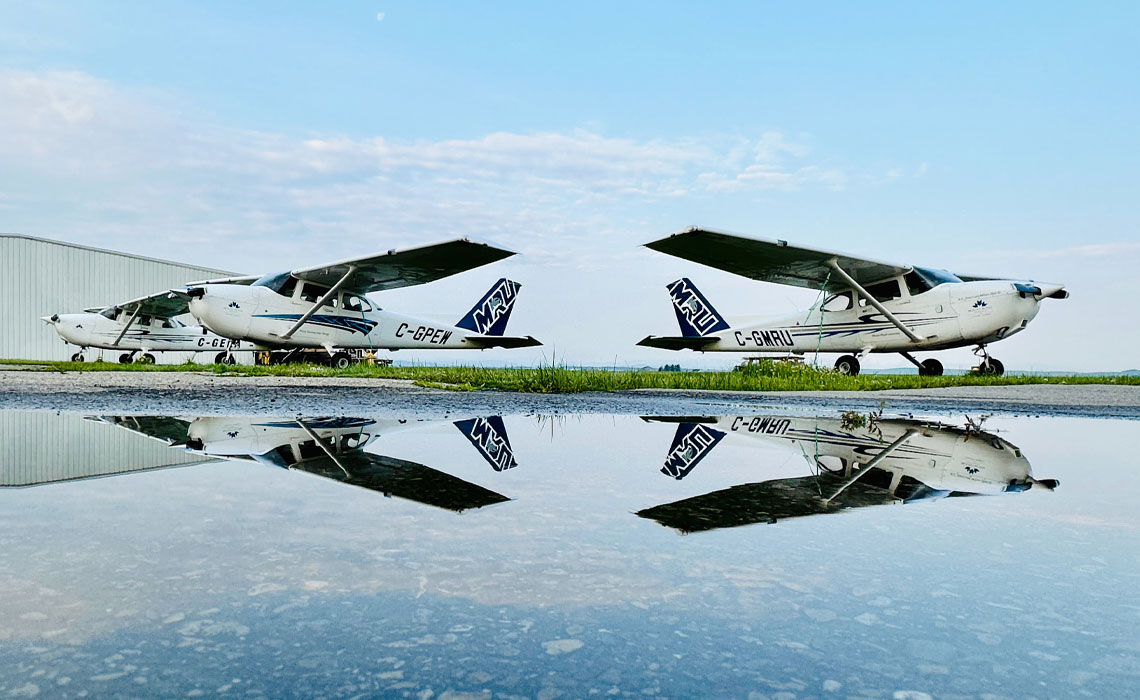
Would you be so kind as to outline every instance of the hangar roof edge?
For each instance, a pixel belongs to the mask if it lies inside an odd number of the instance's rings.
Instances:
[[[170,265],[211,273],[211,275],[226,276],[234,276],[240,273],[184,263],[180,262],[144,256],[68,242],[22,234],[0,232],[0,238],[9,238],[22,239],[66,247],[136,259],[144,261]]]

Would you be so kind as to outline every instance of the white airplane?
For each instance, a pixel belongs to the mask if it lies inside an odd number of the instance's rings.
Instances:
[[[651,249],[753,279],[820,290],[829,294],[805,313],[756,324],[730,325],[687,278],[667,285],[682,333],[680,337],[648,336],[637,344],[673,350],[689,349],[704,352],[844,353],[835,364],[836,371],[854,376],[860,372],[859,358],[868,353],[898,353],[917,366],[921,376],[940,376],[944,366],[933,357],[920,362],[911,354],[916,351],[934,351],[973,345],[982,359],[977,369],[981,374],[1002,375],[1005,367],[986,353],[986,346],[1023,330],[1038,312],[1043,298],[1068,298],[1063,285],[955,274],[942,270],[897,265],[816,249],[790,245],[785,241],[754,238],[693,227],[645,245]]]
[[[1060,483],[1053,479],[1034,479],[1030,465],[1020,449],[996,435],[970,426],[962,428],[932,422],[898,419],[872,420],[856,428],[840,418],[748,415],[716,417],[644,417],[647,421],[679,424],[661,472],[678,480],[686,477],[722,440],[738,438],[787,446],[801,452],[811,466],[811,475],[745,484],[641,511],[640,515],[687,532],[828,513],[867,506],[973,495],[992,495],[1033,490],[1053,491]]]
[[[109,423],[205,457],[256,463],[291,470],[299,470],[384,494],[460,512],[510,500],[506,496],[425,465],[368,451],[364,448],[383,436],[410,429],[429,430],[446,426],[457,428],[496,472],[517,466],[502,419],[498,415],[457,421],[380,419],[344,417],[271,417],[213,416],[188,419],[164,416],[106,416],[91,419]]]
[[[186,352],[216,352],[215,363],[234,363],[233,353],[242,349],[238,341],[217,335],[198,325],[187,325],[176,317],[189,313],[186,298],[168,290],[108,307],[87,309],[81,313],[55,314],[40,319],[52,326],[65,342],[80,347],[72,356],[71,361],[84,362],[84,352],[89,348],[125,351],[118,358],[120,363],[140,362],[155,363],[155,352],[177,351]]]
[[[481,300],[454,325],[421,319],[384,310],[364,296],[369,293],[428,283],[509,257],[513,252],[465,238],[436,244],[400,250],[252,278],[216,283],[193,284],[181,292],[189,298],[189,310],[204,326],[224,336],[271,348],[326,348],[337,367],[348,366],[350,359],[343,349],[461,349],[514,348],[541,345],[535,338],[503,335],[521,285],[501,278]]]

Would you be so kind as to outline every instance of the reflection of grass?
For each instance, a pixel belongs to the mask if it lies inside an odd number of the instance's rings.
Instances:
[[[248,376],[377,378],[410,380],[422,386],[466,391],[483,389],[540,393],[606,392],[645,389],[748,391],[868,390],[1037,384],[1099,384],[1140,385],[1140,376],[1042,376],[1022,375],[995,377],[968,375],[933,377],[920,377],[916,375],[865,375],[850,377],[802,364],[765,361],[748,366],[742,371],[720,372],[667,372],[572,368],[561,365],[544,365],[534,368],[489,368],[470,366],[416,366],[406,367],[355,365],[345,370],[313,365],[246,366],[238,365],[153,365],[98,363],[0,361],[0,363],[38,365],[47,371],[72,372],[97,371],[131,371],[154,372],[187,371],[212,372],[219,375]]]

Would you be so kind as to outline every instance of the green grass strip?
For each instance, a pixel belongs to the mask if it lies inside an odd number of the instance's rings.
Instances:
[[[976,386],[1056,384],[1099,384],[1140,386],[1140,376],[1044,376],[1017,374],[1000,377],[987,377],[967,374],[937,377],[897,374],[868,374],[852,377],[798,363],[766,361],[753,364],[739,371],[669,372],[574,368],[561,365],[546,365],[533,368],[493,368],[473,366],[391,366],[355,365],[342,371],[319,365],[296,364],[269,366],[220,365],[159,365],[103,363],[44,362],[0,360],[0,364],[32,365],[45,371],[70,372],[112,371],[151,372],[191,371],[212,373],[222,376],[255,376],[377,378],[407,380],[425,387],[464,391],[491,390],[539,393],[613,392],[646,389],[721,391],[858,391]]]

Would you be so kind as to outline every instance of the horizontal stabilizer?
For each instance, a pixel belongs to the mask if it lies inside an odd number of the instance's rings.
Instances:
[[[498,348],[506,348],[508,349],[515,348],[539,346],[543,344],[532,336],[518,337],[520,336],[467,336],[466,341],[476,347],[481,349]]]
[[[637,343],[637,345],[672,350],[681,350],[686,349],[700,351],[716,343],[720,339],[716,337],[666,337],[648,336]]]

